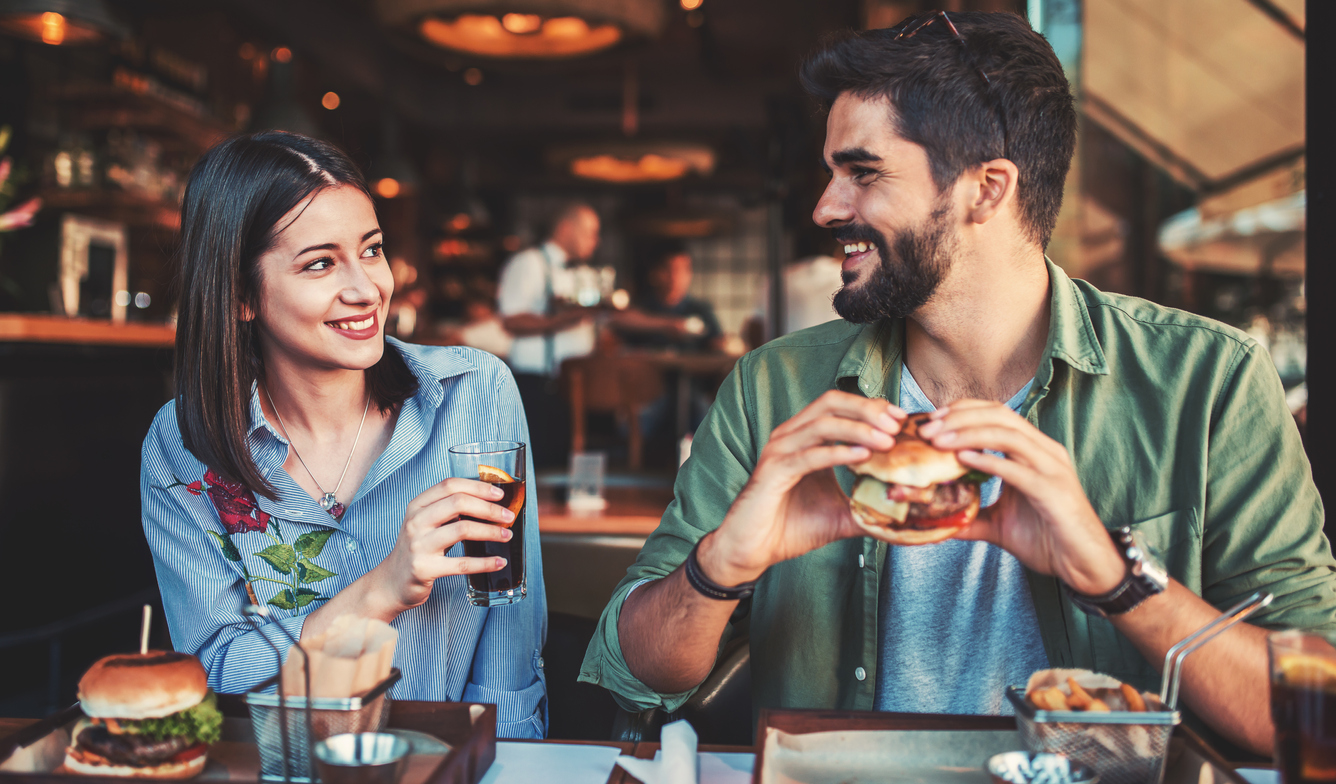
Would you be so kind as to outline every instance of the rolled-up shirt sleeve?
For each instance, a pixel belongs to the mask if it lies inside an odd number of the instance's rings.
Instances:
[[[141,495],[143,526],[152,555],[174,649],[198,656],[208,673],[210,687],[220,693],[242,693],[276,673],[277,663],[274,650],[246,620],[240,610],[250,603],[242,570],[238,563],[230,561],[209,533],[224,530],[217,514],[206,495],[196,495],[172,484],[200,477],[206,468],[183,451],[173,409],[169,406],[160,411],[143,445],[141,468]],[[305,614],[273,620],[264,625],[281,624],[295,639],[301,635]],[[279,628],[264,628],[264,633],[284,655],[290,643]],[[165,439],[176,439],[176,449],[169,449]]]

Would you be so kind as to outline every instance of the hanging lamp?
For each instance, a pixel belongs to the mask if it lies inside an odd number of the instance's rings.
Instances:
[[[665,23],[665,10],[662,0],[376,0],[376,11],[381,22],[390,28],[408,31],[435,47],[472,55],[504,59],[559,59],[593,54],[630,39],[656,37]]]

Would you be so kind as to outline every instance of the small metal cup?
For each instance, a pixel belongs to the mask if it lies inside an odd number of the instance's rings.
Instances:
[[[1043,758],[1062,759],[1064,755],[1044,753],[1034,753],[1023,751],[1013,751],[995,755],[989,759],[985,766],[993,784],[1011,784],[1003,775],[1005,771],[1017,767],[1017,762],[1022,767],[1030,767]],[[1042,777],[1046,784],[1098,784],[1099,776],[1093,769],[1076,760],[1068,759],[1068,775],[1062,778],[1060,782],[1053,782],[1047,777]],[[1027,777],[1027,781],[1039,782],[1039,778]]]
[[[410,748],[408,741],[395,735],[386,733],[346,733],[329,737],[317,743],[314,748],[317,770],[320,780],[326,784],[396,784],[404,773]]]

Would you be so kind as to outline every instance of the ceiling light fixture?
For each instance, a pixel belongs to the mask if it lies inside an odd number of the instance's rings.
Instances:
[[[655,37],[663,27],[665,14],[661,0],[376,0],[376,11],[385,25],[411,32],[434,46],[478,56],[521,59],[556,59],[590,54],[607,49],[632,37]]]
[[[679,179],[693,173],[702,176],[708,176],[714,171],[715,154],[708,146],[686,143],[627,142],[596,146],[584,146],[556,149],[549,156],[549,160],[555,165],[580,178],[623,184],[663,182]]]
[[[113,15],[103,0],[0,0],[0,33],[50,45],[80,45],[96,43],[111,38],[123,38],[129,36],[129,29]]]

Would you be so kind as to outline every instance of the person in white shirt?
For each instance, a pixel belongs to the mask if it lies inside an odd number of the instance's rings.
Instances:
[[[588,355],[594,349],[596,334],[590,309],[564,305],[576,299],[576,280],[567,263],[587,263],[598,246],[600,227],[598,214],[586,203],[573,203],[557,214],[549,238],[537,247],[519,252],[504,265],[498,287],[498,310],[506,330],[516,337],[510,351],[509,361],[529,417],[532,453],[536,466],[562,465],[569,443],[569,413],[556,388],[556,377],[563,359]]]

